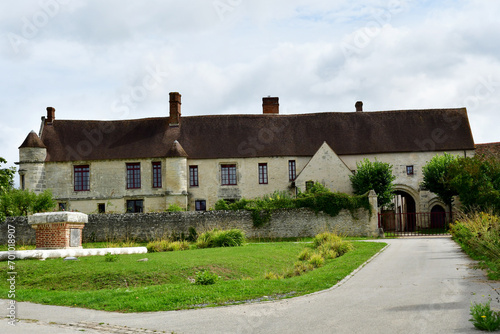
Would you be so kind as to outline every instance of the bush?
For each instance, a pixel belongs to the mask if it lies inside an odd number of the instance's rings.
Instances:
[[[196,242],[197,238],[198,238],[196,229],[195,228],[191,226],[188,230],[188,234],[187,241],[194,242]]]
[[[310,258],[312,254],[312,250],[309,248],[304,248],[299,255],[298,258],[301,261],[308,261]]]
[[[175,204],[170,204],[167,210],[167,212],[177,212],[186,211],[179,206],[180,205]]]
[[[118,259],[118,255],[116,254],[106,253],[105,256],[105,262],[116,262]]]
[[[322,266],[323,266],[325,259],[319,254],[313,254],[310,258],[308,262],[308,263],[312,265],[313,267],[318,268]]]
[[[222,210],[226,211],[229,210],[229,205],[227,203],[224,199],[220,199],[215,203],[214,210]]]
[[[215,229],[202,233],[198,238],[196,244],[197,248],[202,248],[225,247],[230,247],[241,246],[245,241],[245,235],[243,231],[238,229],[222,230]]]
[[[472,317],[469,321],[471,321],[475,327],[481,330],[490,331],[495,331],[500,329],[500,312],[496,312],[490,309],[490,300],[485,304],[476,304],[478,303],[471,304],[470,313]]]
[[[489,213],[479,212],[460,216],[456,222],[450,225],[450,232],[455,240],[459,243],[466,252],[474,258],[481,261],[489,267],[489,271],[488,276],[492,279],[500,279],[500,217]]]
[[[149,253],[155,252],[178,251],[187,250],[191,247],[189,247],[189,243],[186,241],[173,241],[173,242],[169,240],[161,240],[157,241],[153,241],[148,243],[146,247]]]
[[[216,283],[219,278],[219,276],[218,275],[207,270],[202,270],[204,271],[197,272],[195,275],[195,279],[194,284],[201,285],[211,285]]]
[[[335,252],[336,256],[341,256],[354,248],[351,242],[343,240],[341,237],[333,233],[328,232],[324,232],[315,236],[313,240],[313,244],[315,248],[319,248],[324,254],[327,254],[329,250]],[[330,255],[334,255],[331,252]]]
[[[264,277],[265,279],[270,280],[274,280],[283,279],[283,276],[272,272],[267,272]]]

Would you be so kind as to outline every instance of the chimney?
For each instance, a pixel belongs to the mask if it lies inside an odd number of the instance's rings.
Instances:
[[[181,114],[181,94],[177,92],[172,92],[168,95],[170,95],[170,108],[169,121],[169,126],[179,126]]]
[[[266,114],[279,114],[279,98],[277,97],[272,97],[268,96],[263,98],[263,113]]]
[[[355,104],[356,112],[363,112],[363,102],[361,101],[357,101]]]
[[[55,108],[51,107],[47,107],[46,109],[47,111],[47,115],[46,122],[48,123],[52,123],[55,118]]]

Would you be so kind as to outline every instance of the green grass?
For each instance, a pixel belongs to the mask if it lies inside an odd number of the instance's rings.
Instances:
[[[329,288],[346,276],[386,245],[382,243],[353,242],[355,249],[338,258],[325,261],[324,266],[299,276],[285,279],[269,280],[265,279],[267,272],[284,273],[293,268],[295,261],[305,245],[294,243],[280,243],[250,244],[242,247],[201,249],[178,252],[120,255],[116,262],[106,262],[104,257],[82,257],[77,261],[63,261],[62,259],[32,260],[17,261],[16,300],[55,305],[73,306],[123,312],[140,312],[184,309],[238,303],[264,296],[275,298],[286,296],[297,296]],[[192,284],[188,279],[194,279],[196,272],[208,270],[222,277],[216,284],[205,286]],[[7,296],[7,263],[3,261],[0,265],[0,295]],[[148,257],[148,262],[137,262],[137,259]]]

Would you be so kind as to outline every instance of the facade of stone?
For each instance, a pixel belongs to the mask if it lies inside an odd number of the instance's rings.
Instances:
[[[444,206],[435,195],[421,188],[423,166],[435,155],[447,153],[464,156],[474,156],[474,144],[465,108],[363,112],[361,103],[356,103],[356,112],[332,112],[279,115],[279,98],[263,98],[263,114],[256,115],[181,116],[181,97],[179,93],[170,93],[170,113],[168,117],[118,121],[55,120],[55,108],[48,107],[39,133],[31,132],[20,147],[19,173],[21,187],[38,192],[51,189],[60,209],[88,213],[161,212],[174,204],[190,210],[205,210],[213,206],[218,199],[234,200],[258,197],[278,191],[303,192],[311,182],[320,182],[332,190],[347,193],[353,193],[349,178],[363,159],[376,160],[390,163],[396,176],[396,188],[398,196],[413,203],[414,211],[429,211],[436,206]]]

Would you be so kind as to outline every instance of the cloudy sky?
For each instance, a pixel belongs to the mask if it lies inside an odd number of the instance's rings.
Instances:
[[[182,93],[182,112],[184,116],[212,114],[261,114],[262,96],[280,97],[280,113],[292,114],[325,111],[354,111],[354,102],[362,99],[365,111],[467,107],[475,143],[500,142],[500,46],[499,1],[483,0],[396,0],[193,0],[185,1],[163,0],[24,0],[0,2],[0,111],[0,154],[11,165],[18,160],[18,147],[31,130],[38,132],[46,107],[55,107],[57,119],[123,119],[168,116],[168,93],[174,91]]]

